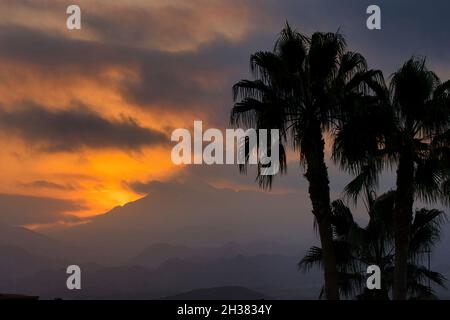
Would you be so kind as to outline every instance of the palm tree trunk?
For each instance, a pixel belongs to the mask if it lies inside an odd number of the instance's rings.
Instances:
[[[333,235],[331,221],[331,212],[329,182],[327,168],[324,159],[324,143],[319,124],[312,129],[311,135],[308,135],[309,140],[302,144],[302,151],[305,156],[307,164],[307,171],[305,176],[309,183],[309,193],[312,204],[313,212],[318,226],[323,256],[323,260],[325,287],[325,292],[327,300],[339,300],[338,277],[333,241]]]
[[[401,155],[397,171],[397,181],[396,200],[394,212],[395,255],[394,283],[393,292],[393,298],[396,300],[407,300],[407,274],[409,247],[410,233],[413,212],[414,192],[414,165],[411,154],[407,152]]]

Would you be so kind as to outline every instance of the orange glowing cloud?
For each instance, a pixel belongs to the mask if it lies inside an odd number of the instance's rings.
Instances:
[[[205,123],[214,122],[218,105],[232,103],[228,78],[232,76],[232,61],[224,64],[213,48],[199,56],[197,51],[217,41],[238,43],[254,30],[255,22],[263,20],[270,24],[270,17],[248,0],[232,7],[228,0],[206,1],[157,0],[111,1],[86,0],[78,1],[83,13],[82,31],[70,32],[65,27],[67,1],[58,0],[18,1],[0,1],[0,112],[3,119],[0,123],[0,177],[2,181],[0,193],[45,197],[74,201],[80,204],[79,210],[71,209],[70,214],[85,217],[100,214],[114,207],[137,199],[142,196],[128,186],[126,182],[169,179],[183,169],[173,165],[170,159],[170,131],[177,127],[191,127],[193,119],[203,119]],[[114,132],[131,132],[130,137],[145,135],[141,143],[131,142],[122,137],[114,136]],[[152,143],[152,134],[168,137],[166,142]],[[79,133],[69,128],[79,123]],[[210,58],[217,59],[205,63]]]
[[[42,0],[38,2],[26,0],[0,2],[0,19],[5,24],[11,24],[24,26],[54,34],[61,34],[68,38],[113,43],[117,43],[172,52],[195,50],[200,46],[219,38],[235,41],[243,40],[249,32],[254,31],[255,27],[261,28],[260,20],[266,23],[261,26],[266,28],[274,21],[264,8],[264,3],[255,6],[254,2],[248,0],[240,1],[238,5],[230,5],[229,0],[195,0],[191,1],[175,0],[137,0],[124,2],[119,0],[111,0],[107,2],[99,0],[85,0],[77,1],[77,5],[81,7],[83,15],[81,32],[69,32],[65,28],[67,1],[61,0]]]

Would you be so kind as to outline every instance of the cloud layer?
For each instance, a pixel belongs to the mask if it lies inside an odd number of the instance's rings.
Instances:
[[[125,1],[79,0],[82,9],[82,31],[68,31],[65,27],[67,1],[62,0],[9,0],[0,2],[0,145],[0,165],[9,169],[4,173],[0,192],[89,200],[89,206],[100,212],[136,199],[146,192],[146,184],[132,181],[166,180],[184,170],[187,176],[195,171],[204,180],[216,186],[227,186],[237,189],[256,188],[253,176],[240,177],[236,168],[209,167],[205,168],[174,168],[171,163],[168,134],[173,127],[190,127],[193,120],[202,120],[206,125],[226,129],[232,104],[231,87],[237,81],[248,76],[248,62],[250,54],[258,50],[271,50],[278,33],[286,21],[301,31],[309,34],[315,31],[341,31],[346,35],[350,49],[358,51],[367,57],[371,67],[382,69],[387,77],[413,54],[426,55],[428,63],[444,80],[450,77],[450,44],[447,40],[450,24],[444,14],[450,11],[449,1],[437,0],[431,5],[418,0],[378,1],[382,11],[382,31],[369,31],[366,27],[366,9],[371,1],[299,0],[245,0],[237,2],[226,0],[142,0]],[[287,176],[274,182],[278,192],[302,191],[306,186],[301,170],[295,163]],[[347,177],[329,162],[335,195],[339,196]],[[79,179],[74,176],[89,176],[89,182]]]
[[[51,111],[40,106],[30,104],[13,111],[0,110],[0,130],[4,132],[11,132],[16,134],[32,145],[36,145],[50,152],[73,151],[86,147],[91,148],[116,148],[128,150],[138,150],[146,146],[159,145],[167,143],[167,138],[163,133],[142,127],[132,118],[123,117],[119,119],[109,120],[83,106],[67,110]]]
[[[15,226],[29,225],[52,224],[60,222],[69,223],[75,223],[80,222],[80,219],[69,213],[82,209],[82,206],[71,201],[40,197],[35,197],[14,195],[0,194],[0,225]]]

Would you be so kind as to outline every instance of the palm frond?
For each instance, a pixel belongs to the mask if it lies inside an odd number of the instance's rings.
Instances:
[[[306,272],[313,268],[321,268],[322,266],[322,256],[323,258],[322,249],[319,247],[314,246],[310,248],[306,254],[298,264],[298,268],[304,272]]]

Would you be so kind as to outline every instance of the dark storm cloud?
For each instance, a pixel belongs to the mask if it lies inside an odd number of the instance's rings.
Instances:
[[[160,182],[152,180],[153,181],[143,182],[139,181],[125,182],[123,183],[126,187],[135,192],[139,194],[146,194],[148,193],[155,188],[159,186]]]
[[[54,73],[64,72],[71,72],[77,74],[95,75],[104,68],[109,66],[120,65],[124,63],[129,52],[124,48],[111,46],[87,41],[70,39],[59,35],[51,34],[41,31],[19,26],[11,25],[2,25],[0,28],[0,58],[18,63],[42,68],[50,76]],[[67,76],[72,75],[68,73]]]
[[[165,104],[175,108],[207,109],[220,110],[220,116],[224,116],[232,103],[229,92],[234,82],[248,75],[248,56],[258,50],[270,50],[277,34],[287,20],[300,31],[309,34],[316,31],[340,31],[345,35],[350,49],[360,52],[366,56],[371,67],[383,70],[387,79],[412,55],[427,55],[429,65],[442,77],[450,77],[450,43],[447,38],[450,33],[450,23],[446,16],[450,11],[450,1],[435,1],[431,4],[418,0],[377,1],[382,11],[382,31],[373,31],[366,29],[367,7],[374,3],[368,0],[347,0],[343,1],[327,0],[308,1],[287,0],[283,1],[257,1],[273,18],[268,26],[257,20],[254,29],[241,41],[233,42],[217,37],[208,43],[202,45],[195,51],[175,54],[155,51],[136,58],[140,61],[139,78],[125,82],[122,87],[124,96],[139,105]],[[206,86],[204,81],[198,81],[209,77],[223,79],[216,85]],[[131,32],[130,36],[140,38],[144,36],[138,32]],[[177,35],[165,34],[167,39],[176,38]],[[120,22],[115,25],[123,33],[127,28],[120,28]],[[152,32],[159,29],[156,25]],[[106,29],[108,23],[101,28]]]
[[[163,133],[142,127],[133,118],[123,117],[116,119],[107,119],[85,107],[81,106],[66,110],[50,110],[38,105],[29,104],[11,111],[0,110],[0,131],[7,134],[16,134],[30,144],[36,144],[41,148],[52,152],[77,150],[84,147],[101,149],[102,148],[118,148],[128,150],[138,150],[144,147],[165,144],[169,140]]]
[[[180,186],[184,184],[189,184],[192,189],[201,189],[206,186],[210,186],[211,184],[200,176],[195,176],[195,175],[183,172],[180,176],[170,178],[169,180],[163,181],[156,180],[144,181],[145,182],[139,181],[123,182],[123,185],[127,188],[139,194],[144,195],[151,193],[158,190],[166,190],[164,189],[175,191],[177,190],[180,191]]]
[[[20,27],[0,27],[0,58],[9,61],[31,67],[40,72],[46,77],[64,77],[68,79],[72,76],[79,76],[101,81],[104,86],[110,86],[115,89],[127,100],[143,108],[154,110],[164,109],[181,111],[202,109],[206,111],[231,100],[231,87],[230,74],[237,75],[242,69],[247,71],[247,50],[242,50],[238,45],[229,43],[226,39],[219,39],[212,43],[203,46],[196,52],[171,53],[154,50],[70,39]],[[129,76],[115,83],[101,76],[103,71],[112,67],[128,68],[136,72],[136,77]]]
[[[246,72],[247,68],[247,55],[240,46],[230,43],[223,39],[219,39],[212,43],[202,46],[196,52],[172,53],[149,52],[141,61],[138,79],[124,81],[121,93],[131,101],[139,105],[146,106],[162,104],[174,110],[182,110],[188,108],[196,109],[201,108],[205,111],[217,108],[221,103],[228,102],[231,106],[231,93],[232,79],[236,78],[242,69]]]
[[[19,183],[20,186],[28,188],[36,188],[49,189],[67,191],[75,190],[76,188],[75,186],[68,184],[69,185],[61,184],[45,180],[37,180],[32,182],[24,183]]]
[[[118,19],[116,11],[94,12],[84,15],[86,28],[100,36],[101,41],[95,42],[76,40],[53,34],[27,29],[22,27],[1,25],[0,30],[0,56],[45,70],[47,76],[66,74],[99,78],[102,70],[112,66],[129,67],[136,71],[136,77],[128,77],[115,84],[104,81],[105,86],[111,85],[121,93],[124,98],[144,108],[153,109],[203,111],[217,117],[225,115],[231,104],[230,91],[233,83],[247,75],[249,54],[257,50],[270,50],[277,34],[286,20],[302,32],[309,33],[316,31],[342,31],[347,37],[350,48],[361,52],[367,57],[371,66],[385,71],[387,77],[412,55],[426,55],[430,64],[436,67],[445,65],[449,68],[450,43],[447,39],[450,29],[446,13],[450,11],[450,1],[433,1],[432,5],[417,0],[377,1],[382,10],[382,31],[368,31],[365,25],[367,16],[365,10],[371,1],[348,0],[344,1],[326,0],[309,1],[286,0],[282,1],[256,1],[258,5],[253,18],[260,17],[263,10],[271,19],[269,24],[259,20],[254,21],[252,30],[240,41],[232,41],[219,34],[191,51],[177,53],[140,47],[141,43],[150,40],[167,44],[178,41],[180,37],[189,39],[192,34],[186,31],[189,27],[182,28],[184,22],[196,16],[186,8],[164,8],[166,20],[159,20],[157,13],[132,6],[122,8],[124,19]]]
[[[34,224],[47,224],[59,222],[77,222],[80,221],[77,217],[66,213],[84,209],[83,206],[70,201],[49,198],[14,195],[0,194],[0,225],[5,225],[16,226]]]

